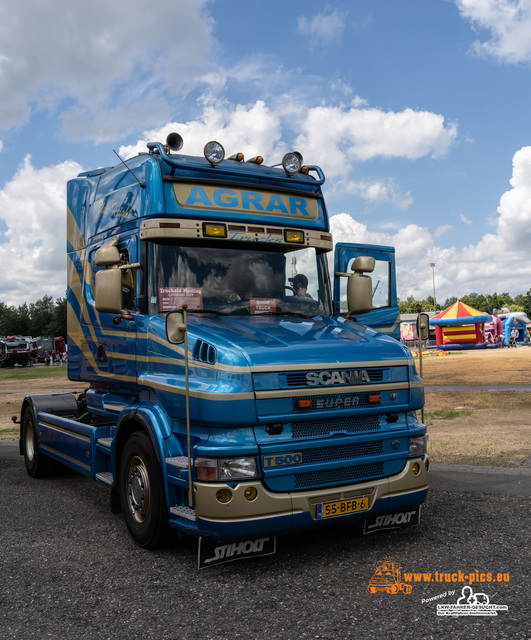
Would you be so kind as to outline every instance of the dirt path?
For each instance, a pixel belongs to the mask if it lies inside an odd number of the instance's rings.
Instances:
[[[78,383],[73,383],[66,379],[58,378],[27,380],[22,381],[18,380],[0,380],[0,440],[18,441],[18,425],[14,424],[12,420],[12,416],[16,416],[20,419],[20,410],[24,397],[29,394],[50,393],[58,393],[68,391],[82,391],[86,385]]]

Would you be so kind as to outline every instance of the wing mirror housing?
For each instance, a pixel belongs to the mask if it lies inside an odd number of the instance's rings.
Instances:
[[[337,276],[348,277],[347,288],[347,298],[348,312],[349,316],[366,313],[372,310],[372,304],[373,300],[372,291],[372,280],[370,276],[365,275],[365,273],[371,273],[375,267],[375,258],[367,256],[359,256],[354,261],[351,268],[353,273],[344,273],[336,272]]]
[[[119,251],[117,245],[119,240],[119,236],[101,246],[96,252],[95,259],[96,266],[106,267],[96,272],[95,277],[95,307],[99,312],[116,314],[125,319],[132,319],[132,315],[130,311],[123,309],[123,288],[122,271],[141,267],[139,263],[122,264]]]

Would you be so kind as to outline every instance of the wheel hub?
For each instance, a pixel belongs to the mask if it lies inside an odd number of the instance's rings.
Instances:
[[[130,511],[137,522],[143,522],[149,510],[150,494],[149,479],[145,465],[141,459],[135,457],[130,464],[128,478],[128,494]]]

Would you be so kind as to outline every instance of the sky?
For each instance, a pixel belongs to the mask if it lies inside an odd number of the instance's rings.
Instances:
[[[178,131],[184,138],[183,154],[200,155],[207,140],[220,140],[229,155],[241,151],[248,157],[263,155],[266,164],[277,164],[290,149],[301,152],[306,163],[321,166],[327,179],[323,187],[335,240],[395,246],[399,299],[435,297],[439,303],[470,293],[526,293],[531,287],[531,0],[256,0],[92,0],[89,4],[70,0],[31,1],[3,0],[0,6],[0,302],[17,307],[48,295],[60,299],[66,293],[66,182],[80,172],[118,163],[114,150],[126,158],[146,149],[147,141],[164,141],[168,132]]]

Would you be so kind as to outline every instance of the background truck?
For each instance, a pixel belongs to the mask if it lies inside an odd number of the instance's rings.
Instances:
[[[19,337],[10,337],[0,342],[0,366],[5,367],[11,367],[19,364],[24,367],[30,365],[36,353],[36,347],[31,338]]]
[[[213,541],[259,540],[241,548],[258,548],[266,537],[415,508],[426,499],[429,480],[426,427],[416,417],[424,402],[424,390],[410,352],[400,344],[393,248],[340,243],[335,248],[333,289],[328,276],[333,246],[322,188],[325,178],[319,166],[305,166],[299,153],[286,153],[281,165],[265,166],[260,157],[245,161],[241,153],[226,158],[221,143],[207,143],[203,158],[180,154],[182,138],[172,133],[165,143],[148,143],[146,152],[113,167],[84,172],[67,184],[68,315],[68,373],[70,380],[87,383],[84,394],[32,395],[25,398],[21,411],[20,449],[31,477],[49,473],[57,461],[109,487],[113,511],[122,510],[130,534],[139,545],[153,548],[164,541],[170,529]]]

